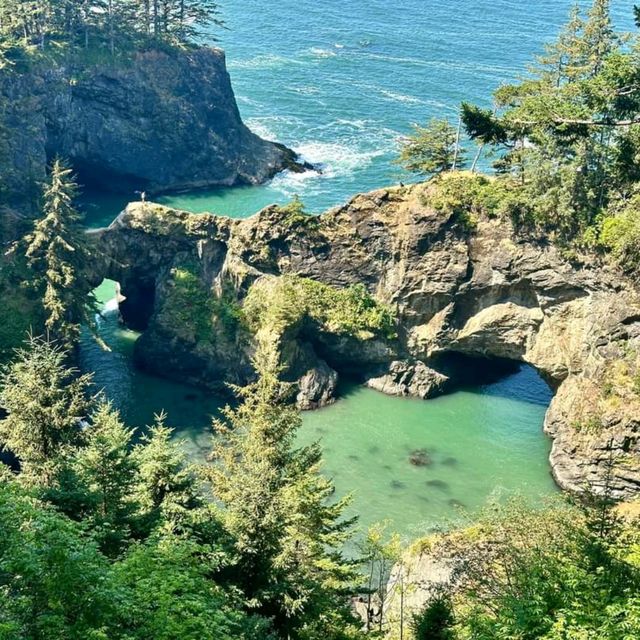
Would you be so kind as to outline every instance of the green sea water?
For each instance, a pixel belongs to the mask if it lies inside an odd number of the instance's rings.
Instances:
[[[354,493],[349,513],[359,516],[361,528],[385,520],[407,538],[416,537],[483,506],[492,496],[519,493],[534,503],[556,491],[548,467],[549,442],[540,428],[552,393],[532,368],[526,367],[498,382],[463,390],[431,401],[389,397],[358,385],[343,384],[338,402],[320,411],[304,413],[299,445],[320,441],[325,453],[324,472],[334,479],[338,496]],[[167,411],[168,421],[194,461],[205,462],[211,447],[211,422],[228,399],[138,371],[131,362],[134,343],[139,334],[120,325],[114,297],[116,284],[106,280],[96,292],[104,310],[98,318],[101,335],[113,350],[105,353],[85,331],[81,352],[83,369],[95,371],[95,383],[121,410],[126,420],[141,430],[152,421],[155,413]]]

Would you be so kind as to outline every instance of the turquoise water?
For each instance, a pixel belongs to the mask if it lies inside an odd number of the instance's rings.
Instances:
[[[221,34],[238,103],[246,123],[260,135],[285,143],[322,168],[322,173],[282,174],[267,185],[167,196],[161,201],[196,212],[210,211],[242,218],[273,202],[285,202],[298,193],[311,211],[318,212],[343,202],[354,193],[409,179],[393,163],[399,139],[410,131],[411,122],[423,122],[436,115],[455,119],[461,99],[489,106],[491,90],[526,73],[526,65],[558,31],[572,2],[563,0],[540,0],[528,3],[512,0],[360,0],[305,3],[291,1],[237,0],[223,5],[229,30]],[[364,524],[388,518],[404,535],[414,535],[457,515],[459,508],[476,509],[495,491],[519,491],[533,499],[554,491],[547,463],[549,443],[540,428],[551,393],[531,369],[526,369],[494,385],[465,390],[428,402],[386,397],[366,389],[348,386],[335,406],[305,415],[301,443],[321,438],[326,454],[326,472],[334,478],[339,494],[355,491],[353,511],[361,514]],[[109,308],[102,319],[102,333],[114,350],[106,354],[85,336],[82,352],[84,368],[97,371],[96,382],[116,402],[131,423],[141,427],[151,421],[154,412],[164,409],[193,456],[203,460],[210,442],[208,425],[223,399],[136,371],[130,357],[137,334],[119,326],[112,302],[113,284],[106,283],[99,292]],[[108,224],[129,199],[125,196],[86,195],[88,222],[93,228]],[[631,2],[612,1],[613,18],[620,27],[631,28]],[[429,463],[418,467],[409,460],[414,453]]]
[[[361,527],[386,520],[406,538],[418,536],[481,507],[491,495],[517,492],[533,501],[556,490],[548,469],[549,442],[540,429],[552,393],[531,367],[523,367],[519,372],[493,384],[463,390],[428,402],[412,399],[390,397],[356,385],[343,385],[338,402],[322,410],[303,414],[303,426],[299,438],[300,446],[319,440],[325,453],[324,472],[334,479],[338,495],[355,494],[349,513],[360,516]],[[82,368],[95,373],[94,381],[120,409],[128,423],[143,430],[162,409],[193,460],[204,462],[211,448],[211,422],[227,399],[138,371],[132,364],[132,348],[139,334],[120,325],[114,298],[115,284],[107,280],[96,291],[104,310],[98,320],[101,335],[113,350],[105,353],[85,331],[81,352]]]

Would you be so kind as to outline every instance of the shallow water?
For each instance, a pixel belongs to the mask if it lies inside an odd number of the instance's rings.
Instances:
[[[320,439],[325,453],[324,471],[334,479],[338,495],[355,494],[350,514],[359,515],[361,527],[387,519],[395,530],[410,538],[458,517],[461,511],[474,512],[494,494],[517,492],[534,502],[556,490],[550,475],[547,459],[550,443],[540,430],[551,392],[533,369],[524,366],[519,372],[496,383],[465,390],[430,401],[390,397],[356,385],[343,385],[338,402],[320,411],[304,413],[299,442],[302,446]],[[114,401],[130,424],[142,428],[153,420],[153,414],[165,409],[170,423],[194,460],[204,461],[211,447],[210,422],[227,400],[213,394],[145,374],[133,368],[131,356],[137,333],[120,326],[114,302],[114,283],[107,281],[96,291],[106,310],[99,319],[101,335],[114,350],[104,353],[87,333],[83,336],[82,368],[96,371],[95,382]]]

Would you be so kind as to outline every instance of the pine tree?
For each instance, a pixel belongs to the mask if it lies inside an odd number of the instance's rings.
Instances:
[[[460,145],[458,131],[445,119],[433,118],[426,127],[414,126],[415,133],[408,137],[404,142],[397,162],[403,166],[409,171],[421,174],[439,174],[455,168],[462,168],[466,162],[464,149]]]
[[[318,446],[295,449],[295,435],[301,423],[299,413],[286,400],[286,388],[278,379],[277,354],[272,345],[263,344],[256,355],[255,364],[260,379],[239,393],[243,403],[236,409],[227,409],[224,422],[215,422],[216,440],[213,464],[208,471],[214,498],[222,507],[222,518],[227,531],[232,536],[238,561],[236,569],[238,581],[249,599],[256,602],[261,612],[275,620],[276,627],[287,637],[298,638],[352,637],[348,633],[354,633],[344,595],[353,588],[356,577],[353,564],[343,558],[341,547],[349,538],[352,521],[342,519],[348,500],[329,501],[334,491],[332,483],[319,474],[321,453]],[[337,628],[344,635],[336,635]]]
[[[136,477],[137,467],[130,450],[134,430],[127,428],[121,420],[118,412],[107,402],[101,401],[91,416],[91,426],[86,429],[86,444],[76,453],[75,462],[78,477],[87,491],[91,514],[89,519],[104,552],[108,555],[115,556],[121,551],[129,538],[137,507],[131,496]]]
[[[7,417],[0,421],[0,449],[11,451],[21,461],[21,478],[28,483],[46,487],[54,483],[66,448],[76,446],[82,439],[81,422],[89,413],[90,403],[86,395],[91,382],[91,375],[78,375],[78,371],[66,365],[67,353],[46,340],[32,338],[26,347],[18,350],[15,361],[4,369],[0,378],[0,404],[7,412]]]
[[[50,338],[59,341],[67,349],[72,348],[78,339],[81,321],[93,324],[90,313],[94,308],[95,303],[90,293],[93,287],[85,272],[90,255],[84,232],[80,224],[82,218],[75,208],[73,202],[77,194],[77,187],[70,168],[57,158],[52,165],[49,180],[44,192],[43,218],[35,223],[33,231],[25,238],[28,263],[35,273],[35,286],[41,291],[46,318],[45,325]]]
[[[582,53],[586,72],[589,77],[594,77],[601,71],[605,60],[619,41],[613,29],[610,14],[610,0],[595,0],[589,11],[583,32],[582,45]]]
[[[187,524],[190,513],[201,504],[195,473],[188,466],[184,450],[180,444],[172,441],[172,430],[165,425],[165,415],[161,414],[155,417],[155,422],[134,449],[133,455],[138,471],[136,485],[134,489],[136,498],[139,505],[141,520],[140,526],[146,535],[159,525],[172,531],[182,530]]]
[[[533,68],[533,72],[541,78],[549,80],[552,85],[558,87],[566,81],[576,77],[582,65],[582,60],[580,59],[581,47],[580,43],[581,33],[584,28],[584,21],[581,16],[580,7],[576,5],[571,9],[568,22],[563,28],[556,42],[545,46],[545,55],[538,57],[538,66]]]

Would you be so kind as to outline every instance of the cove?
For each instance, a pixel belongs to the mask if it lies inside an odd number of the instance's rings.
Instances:
[[[319,440],[324,448],[324,472],[334,479],[338,497],[354,492],[349,515],[358,515],[361,528],[388,519],[391,528],[408,538],[424,535],[428,530],[449,524],[463,512],[472,512],[483,506],[491,496],[519,493],[533,503],[556,491],[548,466],[549,442],[542,432],[543,417],[552,392],[531,367],[522,367],[518,372],[490,384],[463,389],[443,397],[427,401],[390,397],[354,384],[343,385],[338,402],[324,409],[305,413],[299,440],[300,446]],[[226,400],[211,393],[145,374],[132,365],[132,348],[139,334],[119,324],[114,283],[107,280],[95,291],[103,310],[98,319],[100,333],[112,350],[105,353],[85,331],[81,351],[82,369],[95,372],[95,382],[122,412],[128,423],[142,430],[163,409],[192,460],[204,462],[211,444],[210,418],[217,415]]]

